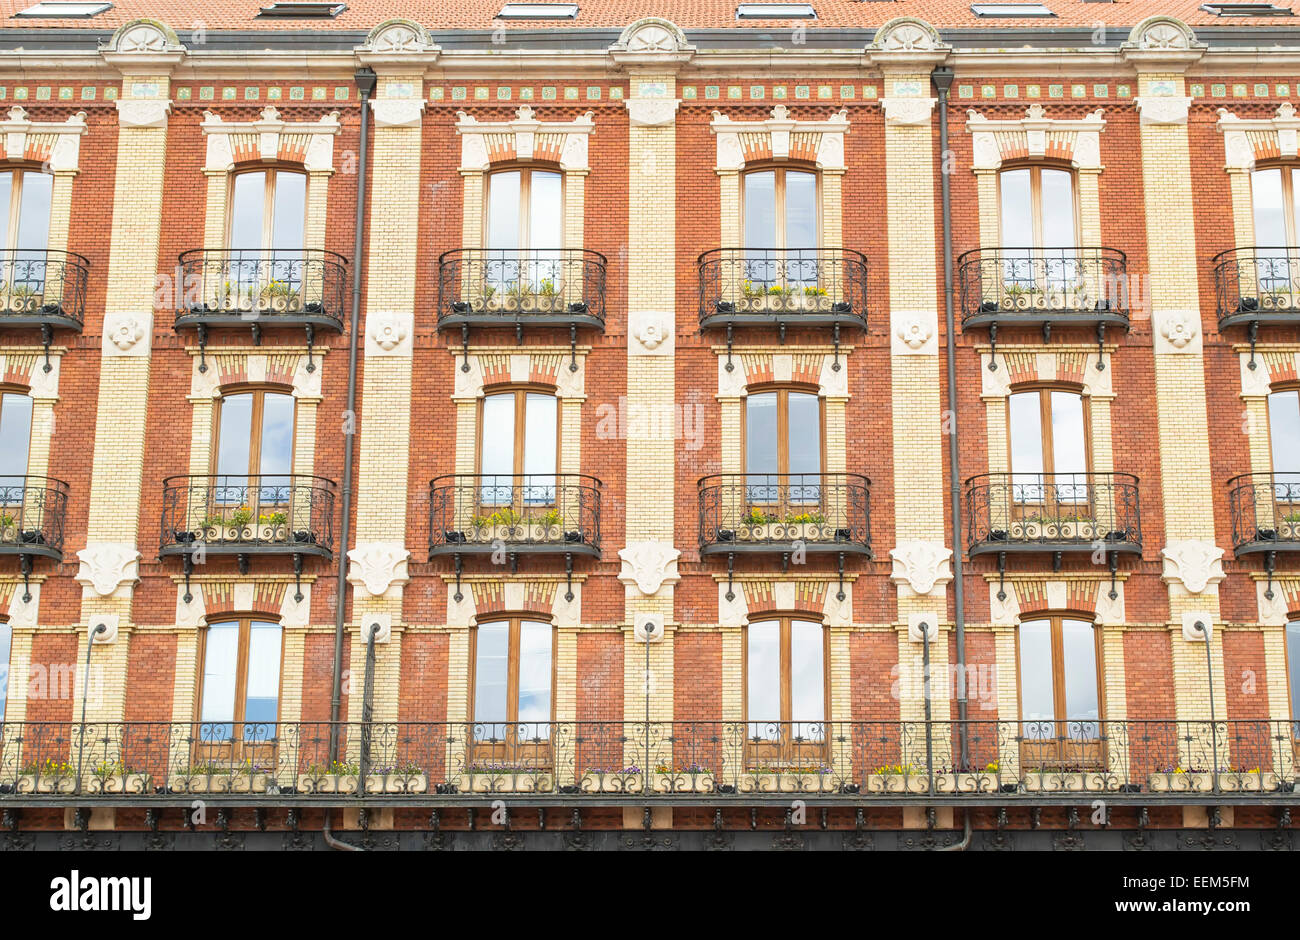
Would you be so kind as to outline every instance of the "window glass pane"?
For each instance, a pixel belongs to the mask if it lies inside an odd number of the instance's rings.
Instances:
[[[553,629],[549,623],[525,621],[520,624],[518,721],[530,724],[520,730],[520,741],[549,738],[547,725],[530,723],[548,723],[551,718],[552,643]]]
[[[779,621],[761,621],[749,624],[747,631],[746,685],[747,693],[746,711],[750,722],[747,734],[750,739],[776,739],[780,731],[778,723],[781,719],[780,626]]]
[[[1053,457],[1057,500],[1068,502],[1086,502],[1088,497],[1087,490],[1087,472],[1082,397],[1068,392],[1053,391],[1050,398],[1052,427]]]
[[[1022,622],[1019,632],[1020,658],[1021,712],[1025,725],[1024,734],[1032,738],[1051,738],[1055,733],[1052,721],[1055,715],[1050,622],[1045,620]]]
[[[1293,390],[1269,394],[1269,424],[1273,470],[1279,483],[1292,484],[1300,491],[1300,393]],[[1293,497],[1300,498],[1300,492],[1296,492]]]
[[[294,398],[290,395],[269,393],[264,396],[260,461],[260,473],[270,475],[291,473],[294,424]]]
[[[1043,471],[1043,452],[1041,418],[1041,400],[1038,391],[1014,393],[1009,396],[1009,427],[1012,479],[1012,499],[1018,502],[1038,502],[1043,499],[1039,476]]]
[[[0,623],[0,722],[4,721],[9,684],[9,665],[11,649],[11,640],[12,634],[10,625],[6,623]]]
[[[1255,245],[1262,247],[1278,247],[1287,245],[1281,173],[1280,167],[1253,171],[1251,178]]]
[[[507,504],[511,503],[514,468],[515,416],[515,395],[511,393],[486,396],[483,400],[482,425],[480,451],[480,468],[483,475],[498,475],[504,478],[483,480],[482,501],[486,504]]]
[[[563,215],[561,174],[551,172],[533,171],[530,178],[530,238],[529,247],[533,249],[560,248],[562,243],[562,227]]]
[[[261,172],[235,174],[232,198],[229,250],[261,252],[263,245],[265,174]],[[239,281],[248,282],[254,279],[239,272]]]
[[[1063,732],[1070,737],[1094,738],[1098,735],[1096,721],[1099,717],[1095,636],[1093,626],[1090,622],[1066,619],[1062,624],[1062,641],[1063,645],[1066,719],[1079,724],[1070,724]]]
[[[521,211],[520,200],[520,174],[517,170],[490,174],[489,181],[488,247],[496,249],[517,249],[523,247],[519,227]]]
[[[1286,626],[1286,642],[1290,697],[1291,716],[1293,723],[1293,737],[1300,737],[1300,621],[1290,621]]]
[[[48,250],[53,176],[46,173],[28,172],[23,174],[22,193],[16,247],[20,250],[44,252]]]
[[[800,249],[815,249],[819,244],[817,225],[816,175],[809,173],[788,171],[785,175],[785,248],[789,250]],[[789,270],[786,277],[791,280],[812,282],[816,279],[807,277],[810,272]]]
[[[791,622],[791,717],[795,724],[792,733],[793,737],[805,740],[822,740],[824,732],[822,724],[825,719],[825,688],[823,668],[823,629],[821,623],[799,620]]]
[[[746,480],[746,501],[767,504],[774,503],[778,498],[777,478],[763,475],[778,473],[778,450],[777,421],[778,397],[775,392],[747,395],[745,437],[746,457],[745,470],[749,475]]]
[[[17,174],[11,171],[0,173],[0,251],[7,251],[9,247],[9,221],[14,183]]]
[[[245,711],[244,718],[246,722],[259,723],[244,729],[245,739],[266,740],[274,736],[274,723],[278,716],[278,702],[280,679],[281,645],[281,631],[279,623],[252,621],[249,641]]]
[[[479,624],[476,632],[475,697],[474,703],[475,737],[480,740],[504,738],[504,729],[499,724],[508,720],[507,699],[509,623],[505,621]]]
[[[27,471],[31,432],[33,399],[26,395],[18,394],[4,394],[0,401],[0,486],[7,488],[23,487]],[[22,495],[20,491],[12,494],[20,500]],[[11,494],[5,493],[6,502]]]
[[[1002,236],[1001,242],[1004,247],[1028,247],[1033,245],[1033,232],[1032,203],[1030,171],[1026,169],[1003,171],[1000,175],[1001,204],[1000,213]]]
[[[304,246],[306,183],[306,174],[287,172],[278,172],[275,177],[275,191],[272,222],[272,239],[270,248],[289,255],[300,255]],[[281,277],[291,272],[276,270],[275,277]]]
[[[820,478],[821,466],[820,403],[817,395],[791,392],[788,396],[788,466],[790,474],[810,474],[805,477],[792,476],[788,482],[790,487],[788,498],[793,503],[817,503],[821,500]]]
[[[1076,242],[1072,174],[1068,171],[1053,169],[1043,169],[1040,174],[1043,247],[1074,247]]]
[[[218,475],[244,476],[249,473],[252,430],[253,395],[249,394],[237,394],[224,397],[221,402],[217,468]],[[238,486],[237,481],[230,481]]]
[[[776,235],[775,174],[771,171],[748,173],[744,177],[744,200],[743,204],[744,224],[744,245],[748,248],[777,248]]]
[[[200,711],[200,720],[205,726],[213,722],[215,727],[205,727],[201,733],[205,739],[228,739],[233,732],[229,723],[235,718],[235,691],[239,630],[239,622],[224,622],[210,624],[206,635],[202,701]]]
[[[557,467],[557,400],[554,396],[538,393],[530,393],[526,396],[525,419],[525,449],[523,465],[524,474],[534,475],[524,483],[529,488],[523,495],[526,502],[547,505],[554,503],[555,472]]]

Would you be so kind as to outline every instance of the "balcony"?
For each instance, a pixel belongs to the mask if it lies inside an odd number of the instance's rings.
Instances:
[[[572,346],[576,347],[577,328],[604,329],[607,258],[598,252],[582,249],[485,249],[463,248],[445,252],[439,259],[438,331],[459,328],[466,349],[470,327],[513,328],[520,342],[525,326],[568,327]]]
[[[1236,555],[1300,551],[1300,473],[1253,473],[1232,477],[1227,484],[1234,551]]]
[[[1252,352],[1251,367],[1254,368],[1254,348],[1260,324],[1300,324],[1300,249],[1289,247],[1248,247],[1224,251],[1213,258],[1218,324],[1220,331],[1239,325],[1247,325]]]
[[[201,350],[205,349],[209,327],[246,327],[252,330],[255,341],[259,342],[263,328],[290,327],[305,329],[310,353],[317,328],[341,332],[347,292],[347,259],[327,250],[265,251],[248,250],[220,251],[199,249],[180,254],[178,264],[181,289],[174,329],[197,328]]]
[[[32,556],[41,556],[62,562],[65,526],[69,489],[66,483],[52,478],[36,476],[0,477],[0,555],[18,555],[27,571]]]
[[[1297,769],[1296,723],[1288,720],[1206,720],[720,721],[683,719],[670,721],[460,722],[11,722],[0,726],[0,806],[175,805],[180,795],[201,795],[225,805],[328,806],[361,798],[378,806],[481,805],[486,793],[556,803],[646,806],[646,799],[663,804],[740,806],[798,793],[832,805],[1063,805],[1092,793],[1131,807],[1207,802],[1258,805],[1261,795],[1294,804]],[[337,762],[331,762],[330,739],[340,741]]]
[[[730,346],[734,326],[778,326],[783,342],[787,327],[830,326],[837,349],[841,323],[866,330],[867,312],[867,258],[860,252],[841,248],[805,249],[721,248],[704,252],[697,258],[700,329],[726,327]]]
[[[966,520],[969,555],[996,553],[1001,557],[1009,552],[1050,552],[1055,553],[1104,551],[1113,558],[1115,553],[1138,553],[1142,552],[1137,477],[1121,473],[1054,474],[995,473],[972,477],[966,481]]]
[[[37,327],[41,329],[47,364],[53,329],[68,329],[81,332],[84,325],[87,285],[90,262],[81,255],[63,251],[19,249],[0,252],[0,327]]]
[[[1128,329],[1130,308],[1126,255],[1114,248],[1015,248],[995,247],[969,251],[960,256],[957,263],[963,329],[987,326],[995,351],[998,329],[1002,326],[1036,325],[1042,328],[1044,341],[1049,340],[1052,326],[1096,326],[1099,354],[1108,325]]]
[[[698,484],[699,512],[699,541],[701,555],[749,553],[788,554],[799,548],[811,553],[833,553],[871,557],[869,510],[869,481],[865,476],[848,473],[808,474],[756,474],[734,473],[703,477]]]
[[[303,475],[189,475],[168,477],[164,483],[160,556],[182,556],[188,561],[201,551],[211,555],[239,555],[242,563],[252,554],[332,557],[335,483],[322,477]]]
[[[436,478],[430,482],[430,558],[444,555],[489,554],[502,549],[510,555],[535,554],[600,557],[601,480],[583,474],[517,475],[454,474]]]

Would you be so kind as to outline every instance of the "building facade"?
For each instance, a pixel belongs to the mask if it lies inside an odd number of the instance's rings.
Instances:
[[[366,846],[876,847],[1291,846],[1300,686],[1300,117],[1300,37],[1288,10],[1180,3],[1119,10],[1100,3],[881,5],[840,0],[735,6],[471,3],[456,17],[389,4],[0,3],[0,208],[8,207],[0,256],[0,661],[6,664],[0,787],[4,845],[323,846],[335,837]]]

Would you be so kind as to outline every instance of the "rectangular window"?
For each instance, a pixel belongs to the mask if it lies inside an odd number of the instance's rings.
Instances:
[[[1035,3],[1018,3],[1016,4],[974,4],[970,6],[971,12],[978,17],[989,18],[1028,18],[1055,17],[1054,13],[1044,5]]]
[[[817,14],[814,7],[810,4],[786,3],[744,3],[737,6],[736,15],[737,20],[752,19],[781,19],[816,18]]]
[[[762,764],[821,763],[824,759],[826,708],[825,666],[825,634],[823,625],[817,621],[788,617],[750,622],[745,629],[745,707],[750,760]]]
[[[19,501],[21,501],[21,489],[25,484],[28,465],[32,420],[33,399],[26,394],[8,393],[0,397],[0,487],[19,488]]]
[[[76,2],[76,0],[44,0],[14,14],[15,17],[46,18],[89,18],[111,9],[114,5],[110,2]]]
[[[1286,643],[1291,712],[1293,738],[1300,739],[1300,621],[1289,621],[1286,626]]]
[[[300,18],[332,18],[347,9],[346,4],[335,2],[304,2],[304,0],[281,0],[259,9],[259,15],[265,17]]]
[[[224,742],[263,745],[275,739],[278,714],[281,659],[281,626],[277,623],[258,620],[241,619],[210,623],[205,634],[202,696],[199,713],[202,725],[198,735],[206,743]],[[241,752],[237,750],[230,755],[237,758]]]
[[[1099,676],[1096,627],[1090,622],[1068,617],[1053,616],[1021,622],[1018,633],[1022,733],[1025,740],[1021,747],[1021,764],[1027,769],[1060,770],[1105,764],[1100,729]]]
[[[553,710],[553,664],[554,628],[550,623],[520,618],[481,623],[474,629],[474,705],[472,739],[475,744],[474,759],[477,764],[500,762],[537,767],[544,761],[549,763],[548,747]]]
[[[557,3],[506,3],[497,15],[497,19],[576,19],[580,7],[576,4]]]
[[[9,677],[12,636],[12,630],[8,622],[0,622],[0,724],[5,720],[7,698],[9,686]]]

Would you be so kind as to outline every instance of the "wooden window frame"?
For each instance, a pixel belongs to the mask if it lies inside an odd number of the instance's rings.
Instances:
[[[280,657],[277,666],[277,713],[274,725],[280,724],[280,709],[283,703],[285,629],[278,617],[256,612],[208,616],[200,632],[198,656],[198,680],[196,694],[194,749],[196,763],[234,763],[275,754],[278,728],[271,741],[247,743],[243,740],[244,712],[247,706],[248,661],[253,622],[273,624],[280,629]],[[236,714],[230,721],[214,720],[210,724],[230,724],[232,728],[230,741],[203,741],[199,732],[207,722],[202,719],[209,632],[214,624],[238,623],[234,710]]]
[[[516,172],[520,174],[518,217],[519,244],[513,247],[522,252],[533,249],[529,243],[531,232],[531,198],[532,178],[534,173],[542,173],[557,176],[560,184],[560,202],[562,213],[559,223],[559,245],[552,248],[538,250],[561,250],[566,247],[567,185],[566,174],[562,168],[554,165],[522,162],[512,162],[494,166],[486,175],[482,220],[483,241],[485,248],[491,239],[491,217],[493,177],[503,174]]]
[[[0,420],[3,416],[3,396],[14,395],[31,399],[30,389],[17,385],[5,383],[0,383]],[[29,424],[27,437],[29,460],[30,466],[30,447],[33,430],[35,401],[33,399],[33,421]],[[0,445],[2,445],[5,428],[0,423]]]
[[[1251,241],[1256,247],[1260,247],[1255,227],[1255,194],[1253,184],[1254,173],[1279,169],[1282,197],[1282,208],[1286,241],[1286,245],[1276,247],[1294,247],[1300,245],[1300,219],[1296,219],[1295,206],[1295,176],[1300,174],[1300,165],[1288,163],[1270,162],[1261,165],[1256,165],[1251,175]]]
[[[1104,683],[1105,669],[1102,631],[1094,612],[1061,610],[1019,615],[1015,637],[1016,687],[1016,711],[1020,726],[1020,761],[1023,768],[1039,767],[1061,769],[1078,764],[1084,769],[1105,768],[1105,706]],[[1098,739],[1069,739],[1068,728],[1070,722],[1086,723],[1092,719],[1069,719],[1065,717],[1066,675],[1063,635],[1063,624],[1067,619],[1091,624],[1093,632],[1095,677],[1098,708]],[[1050,635],[1055,737],[1041,742],[1031,739],[1023,731],[1030,721],[1024,718],[1022,680],[1024,668],[1021,652],[1021,630],[1024,623],[1048,621]],[[1044,718],[1034,723],[1047,723]]]
[[[245,476],[249,481],[245,487],[245,505],[251,510],[254,523],[260,518],[262,506],[262,484],[253,485],[252,478],[261,478],[260,466],[265,396],[271,394],[287,397],[292,403],[292,423],[289,472],[283,475],[292,479],[295,469],[298,401],[287,386],[236,386],[224,388],[214,410],[212,442],[210,461],[213,489],[209,496],[209,504],[215,506],[229,506],[231,502],[217,499],[217,493],[223,488],[216,482],[224,477],[238,479]],[[251,395],[253,399],[250,414],[249,466],[247,474],[222,474],[219,469],[222,417],[227,400],[239,395]],[[272,504],[278,512],[282,506],[289,520],[294,518],[294,502],[295,490],[290,481],[287,501],[282,504],[277,502]]]
[[[1069,248],[1078,248],[1082,242],[1081,210],[1077,171],[1069,165],[1044,161],[1014,163],[1000,167],[997,174],[998,241],[1002,242],[1005,237],[1005,220],[1002,209],[1002,182],[1004,173],[1028,170],[1030,175],[1032,245],[1029,250],[1060,247]],[[1044,218],[1043,214],[1042,173],[1045,169],[1067,173],[1070,179],[1071,187],[1072,216],[1074,225],[1074,246],[1043,245]]]
[[[4,680],[0,685],[0,724],[4,723],[7,710],[7,704],[9,695],[10,675],[13,651],[13,632],[11,623],[8,617],[0,617],[0,632],[8,632],[8,657],[3,663],[5,668]]]
[[[273,244],[275,193],[280,173],[304,177],[304,191],[302,227],[304,245],[307,241],[307,226],[310,209],[310,175],[297,166],[278,166],[262,167],[263,166],[238,168],[231,172],[225,226],[225,244],[230,247],[235,213],[235,204],[237,188],[236,181],[239,176],[261,174],[264,178],[262,201],[262,230],[260,251],[268,255],[278,250]]]
[[[513,460],[511,476],[522,479],[525,453],[527,400],[529,394],[544,395],[556,401],[556,464],[554,474],[556,478],[555,506],[559,501],[560,477],[562,462],[562,400],[556,393],[556,389],[541,384],[512,384],[486,387],[478,402],[476,426],[475,472],[478,477],[484,476],[482,464],[482,447],[484,439],[484,414],[487,398],[509,395],[515,396]],[[512,498],[511,507],[517,512],[522,512],[524,504],[522,489]],[[480,492],[476,489],[475,504],[481,504]],[[541,504],[529,503],[530,508],[538,508]],[[501,505],[493,504],[493,509],[502,509]]]
[[[757,764],[772,766],[806,765],[814,761],[824,766],[828,761],[831,732],[830,656],[829,629],[821,617],[805,612],[767,611],[748,614],[741,631],[742,697],[742,712],[747,728],[745,738],[745,758],[748,767]],[[793,716],[792,691],[792,625],[794,621],[817,624],[822,631],[823,716],[821,741],[795,741],[790,733],[796,724],[817,724]],[[778,721],[780,729],[777,740],[755,740],[748,731],[748,725],[772,722],[773,718],[757,719],[749,715],[749,642],[751,624],[775,621],[779,624],[780,689],[781,715]]]
[[[1283,649],[1285,666],[1284,670],[1287,684],[1287,701],[1288,707],[1291,711],[1290,724],[1292,739],[1296,746],[1300,746],[1300,715],[1292,708],[1294,689],[1297,678],[1291,674],[1290,663],[1290,652],[1288,638],[1290,624],[1300,622],[1300,616],[1295,612],[1290,612],[1283,626]],[[0,719],[4,716],[0,711]]]
[[[12,252],[17,250],[17,238],[21,220],[22,190],[27,175],[32,174],[50,175],[33,166],[18,165],[4,168],[1,172],[12,176],[10,204],[7,208],[8,214],[8,224],[6,242],[0,245],[0,252]],[[53,229],[53,192],[51,198],[49,228]],[[44,250],[49,248],[48,240]]]
[[[553,754],[558,646],[558,632],[551,616],[530,612],[504,612],[478,616],[469,633],[468,704],[469,708],[468,761],[475,763],[482,761],[501,762],[526,761],[529,769],[543,770],[553,767]],[[551,713],[548,720],[550,731],[545,742],[519,741],[518,736],[520,645],[522,625],[525,621],[549,625],[551,632]],[[479,722],[476,711],[479,629],[484,625],[508,623],[506,694],[507,716],[504,722],[485,722],[489,724],[506,724],[505,739],[480,742],[473,739],[473,729]]]
[[[772,245],[743,245],[744,248],[760,249],[769,248],[778,251],[805,249],[819,250],[822,246],[823,230],[823,213],[822,209],[823,191],[822,173],[815,167],[800,164],[794,165],[764,163],[744,169],[741,175],[739,206],[739,226],[742,237],[746,226],[745,209],[746,201],[745,190],[748,176],[770,172],[774,173],[774,228]],[[815,184],[815,223],[816,243],[808,246],[789,246],[785,244],[786,232],[786,176],[790,173],[799,173],[812,176]]]
[[[826,494],[825,478],[827,462],[826,443],[826,416],[825,399],[817,386],[783,383],[751,386],[747,391],[742,409],[740,450],[746,491],[746,504],[748,504],[749,476],[764,477],[770,474],[749,470],[747,460],[747,445],[749,436],[748,417],[748,401],[755,396],[773,394],[777,395],[777,477],[786,481],[781,487],[778,502],[774,504],[754,504],[761,510],[774,509],[783,516],[796,506],[805,513],[816,504],[809,502],[792,503],[788,497],[789,459],[789,394],[794,393],[816,396],[818,404],[819,447],[818,452],[819,468],[816,474],[821,480],[820,491],[824,502]]]
[[[1055,474],[1052,429],[1052,408],[1051,397],[1053,393],[1068,393],[1080,398],[1082,416],[1086,475],[1093,473],[1093,456],[1091,418],[1091,397],[1079,386],[1035,383],[1030,385],[1012,387],[1007,395],[1006,412],[1007,440],[1007,464],[1012,474],[1016,472],[1013,464],[1011,400],[1013,396],[1035,392],[1039,394],[1040,434],[1041,455],[1043,460],[1043,475]]]

